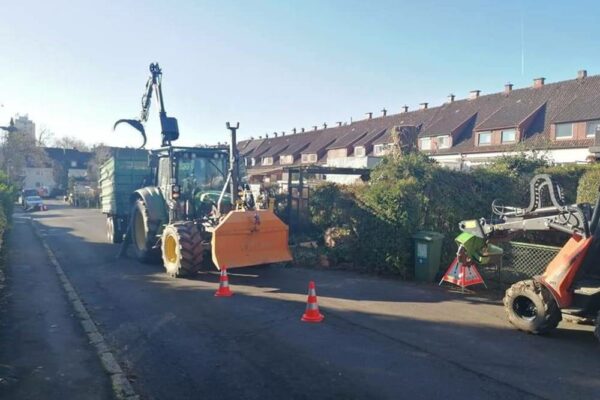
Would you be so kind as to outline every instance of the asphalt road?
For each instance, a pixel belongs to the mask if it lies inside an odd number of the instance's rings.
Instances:
[[[230,285],[235,294],[232,298],[214,298],[218,276],[211,272],[201,273],[192,279],[171,279],[163,273],[162,266],[141,264],[133,259],[114,260],[119,247],[105,242],[104,216],[99,211],[69,208],[58,202],[50,204],[50,210],[31,214],[138,393],[145,399],[286,399],[433,399],[522,399],[535,398],[558,399],[597,399],[600,392],[600,348],[591,332],[591,327],[564,323],[549,337],[538,337],[514,331],[505,321],[499,301],[451,293],[442,288],[377,278],[348,272],[276,267],[247,268],[230,271]],[[320,324],[307,324],[299,321],[305,307],[307,284],[310,279],[316,280],[319,303],[326,320]]]

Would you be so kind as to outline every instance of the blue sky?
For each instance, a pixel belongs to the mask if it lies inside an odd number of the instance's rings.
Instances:
[[[405,103],[413,109],[426,100],[433,106],[442,103],[450,92],[463,99],[474,88],[486,93],[498,91],[510,80],[517,87],[529,86],[534,77],[545,76],[549,82],[574,78],[578,69],[588,69],[590,74],[600,73],[599,28],[600,2],[516,1],[287,1],[66,1],[3,1],[0,38],[0,124],[15,113],[27,113],[40,125],[52,130],[57,136],[72,135],[91,143],[102,142],[113,145],[138,145],[136,133],[125,126],[112,133],[111,126],[116,119],[139,116],[139,101],[148,73],[148,63],[159,60],[164,72],[163,83],[167,112],[179,120],[182,144],[214,143],[226,140],[225,121],[240,121],[240,137],[329,123],[361,119],[369,110],[378,115],[383,107],[396,114]],[[159,146],[156,108],[151,112],[149,147]]]

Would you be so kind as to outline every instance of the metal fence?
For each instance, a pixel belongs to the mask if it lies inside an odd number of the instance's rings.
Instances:
[[[500,244],[504,251],[504,255],[495,262],[480,267],[482,275],[488,284],[493,287],[507,287],[518,281],[531,278],[536,275],[542,274],[550,261],[556,256],[560,249],[559,247],[517,242],[509,242]]]

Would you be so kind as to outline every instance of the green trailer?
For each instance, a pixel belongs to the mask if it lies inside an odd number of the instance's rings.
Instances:
[[[149,153],[145,150],[127,149],[114,149],[110,158],[101,165],[99,177],[100,199],[102,212],[106,215],[107,239],[113,243],[120,243],[127,228],[131,206],[130,197],[136,190],[146,185],[146,181],[151,172],[148,160]]]

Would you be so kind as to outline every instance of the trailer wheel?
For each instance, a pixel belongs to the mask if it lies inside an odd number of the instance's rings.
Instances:
[[[596,317],[594,334],[599,341],[600,341],[600,312],[599,310],[597,317]]]
[[[547,288],[533,280],[524,280],[514,284],[507,290],[503,301],[509,322],[518,329],[527,332],[535,334],[545,334],[557,327],[562,318],[561,312],[555,300]]]
[[[163,232],[161,242],[162,258],[167,274],[173,277],[191,276],[198,272],[201,266],[203,258],[203,253],[202,238],[201,233],[197,226],[190,221],[176,223],[166,226]]]
[[[160,258],[158,249],[153,248],[156,242],[156,234],[157,228],[150,222],[145,203],[139,198],[133,205],[131,213],[130,230],[131,240],[138,260],[145,263],[149,263],[157,261]]]
[[[106,224],[107,234],[107,238],[109,242],[115,244],[123,242],[123,234],[119,228],[118,223],[113,216],[107,216]]]

